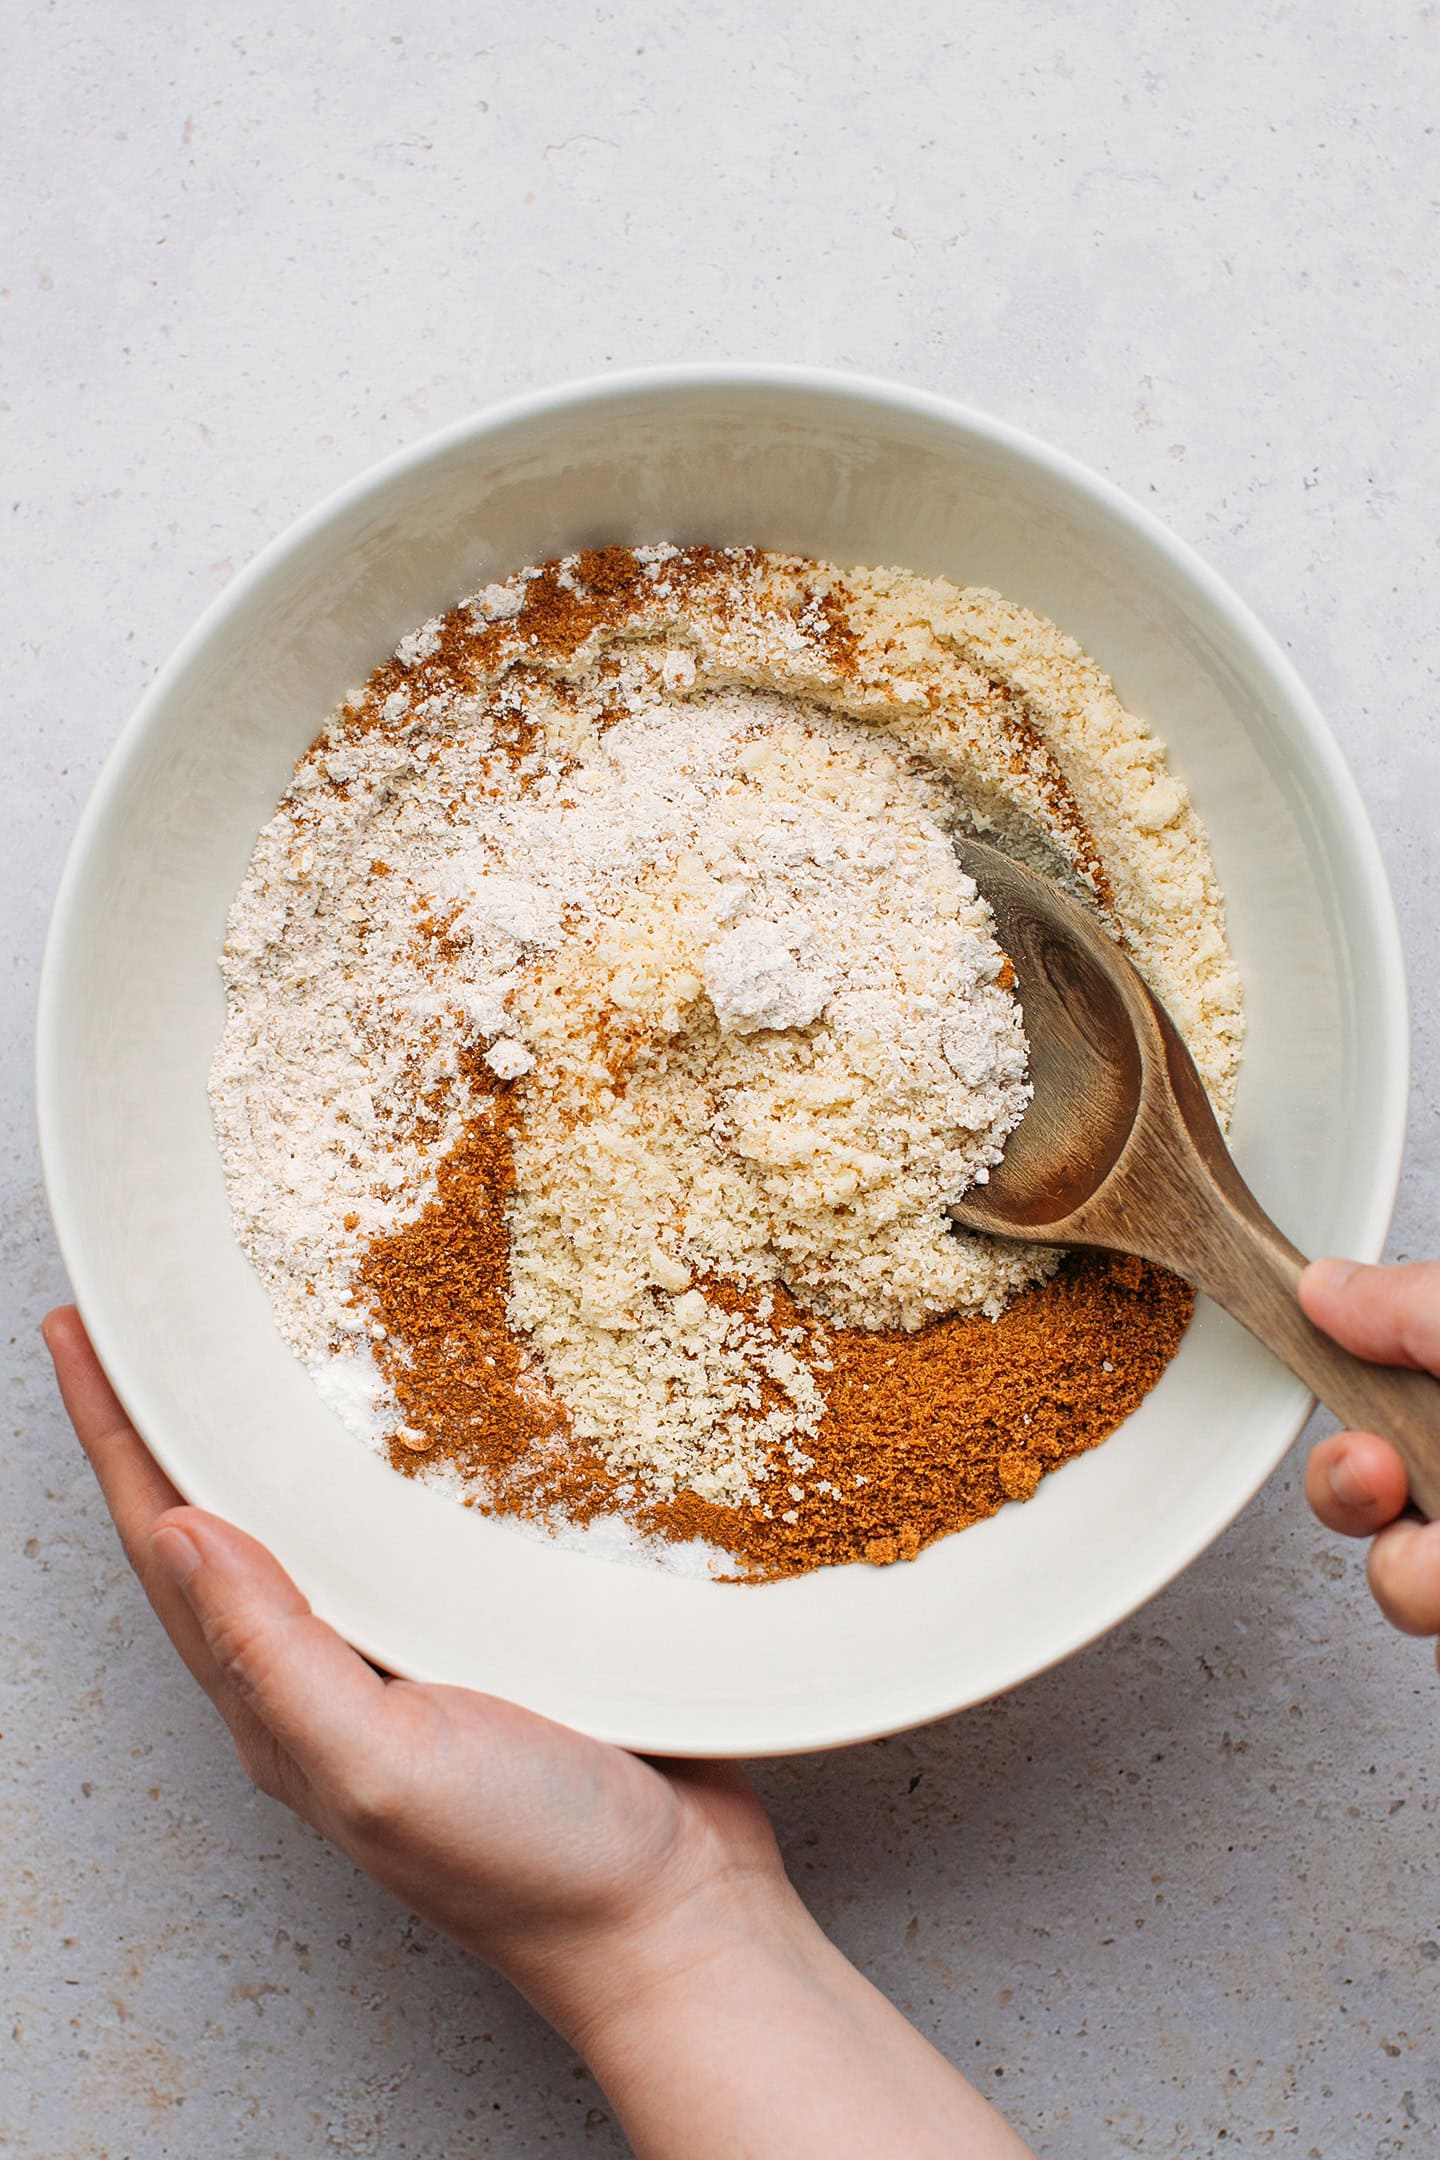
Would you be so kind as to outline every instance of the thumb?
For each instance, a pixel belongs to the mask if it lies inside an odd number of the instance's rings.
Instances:
[[[314,1613],[282,1567],[258,1542],[232,1526],[195,1508],[179,1507],[166,1512],[152,1529],[150,1548],[154,1562],[177,1587],[196,1618],[222,1689],[233,1694],[287,1751],[307,1778],[318,1785],[342,1783],[358,1750],[362,1754],[384,1705],[385,1681]]]
[[[1389,1266],[1372,1266],[1336,1259],[1322,1259],[1311,1264],[1300,1277],[1299,1300],[1309,1319],[1352,1352],[1371,1361],[1440,1372],[1440,1262],[1418,1262]]]

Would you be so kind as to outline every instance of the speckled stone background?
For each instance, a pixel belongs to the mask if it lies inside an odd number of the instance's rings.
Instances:
[[[5,633],[3,1254],[6,1273],[0,1851],[6,2015],[0,2046],[0,2150],[38,2160],[621,2152],[603,2095],[509,1989],[413,1921],[241,1780],[221,1731],[153,1627],[55,1407],[33,1326],[63,1290],[32,1147],[28,1036],[45,915],[75,816],[124,714],[200,607],[279,526],[383,452],[496,396],[615,364],[736,355],[852,365],[953,393],[1055,439],[1157,509],[1259,608],[1316,689],[1362,780],[1396,884],[1414,978],[1417,1087],[1396,1254],[1440,1248],[1437,650],[1437,10],[1349,0],[963,5],[948,0],[469,5],[160,6],[149,0],[11,4],[3,76]],[[1345,2160],[1440,2151],[1440,1693],[1428,1648],[1389,1636],[1366,1604],[1360,1561],[1311,1525],[1290,1464],[1215,1550],[1130,1625],[1059,1672],[966,1719],[852,1753],[766,1766],[761,1776],[801,1886],[839,1942],[1054,2160],[1237,2154]]]

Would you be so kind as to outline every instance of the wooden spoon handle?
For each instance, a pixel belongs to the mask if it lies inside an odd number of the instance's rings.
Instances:
[[[1212,1186],[1205,1193],[1207,1221],[1200,1230],[1181,1270],[1270,1349],[1349,1427],[1376,1432],[1394,1445],[1406,1465],[1413,1502],[1430,1518],[1440,1517],[1440,1380],[1420,1371],[1371,1363],[1351,1354],[1310,1322],[1298,1303],[1298,1282],[1306,1262],[1242,1187],[1243,1201]]]

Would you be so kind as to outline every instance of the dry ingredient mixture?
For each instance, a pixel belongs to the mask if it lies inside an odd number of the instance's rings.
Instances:
[[[1159,745],[1070,638],[994,594],[880,569],[844,573],[792,557],[664,545],[590,552],[520,572],[414,632],[314,743],[258,845],[226,939],[228,1018],[210,1087],[237,1227],[289,1338],[340,1413],[401,1467],[488,1511],[681,1561],[761,1578],[856,1558],[886,1563],[1033,1491],[1043,1472],[1112,1431],[1160,1375],[1190,1316],[1189,1291],[1143,1263],[1070,1259],[954,1231],[945,1207],[990,1170],[1029,1100],[1023,1022],[1011,970],[949,836],[972,825],[1059,877],[1100,912],[1178,1019],[1222,1116],[1232,1096],[1243,1024],[1208,847]]]

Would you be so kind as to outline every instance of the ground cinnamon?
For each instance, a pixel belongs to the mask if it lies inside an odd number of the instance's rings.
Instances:
[[[828,1410],[808,1448],[815,1461],[796,1498],[789,1468],[775,1460],[757,1502],[735,1510],[687,1495],[659,1505],[623,1500],[603,1460],[575,1441],[562,1406],[544,1389],[506,1320],[513,1111],[509,1090],[500,1088],[438,1168],[436,1197],[415,1220],[371,1244],[358,1276],[362,1297],[386,1333],[375,1354],[407,1421],[391,1438],[391,1461],[408,1475],[441,1459],[453,1463],[487,1511],[583,1522],[600,1512],[626,1513],[639,1528],[669,1540],[700,1538],[731,1553],[746,1580],[774,1579],[849,1561],[891,1564],[1033,1492],[1044,1474],[1104,1439],[1144,1398],[1177,1348],[1193,1308],[1193,1293],[1176,1278],[1139,1260],[1072,1255],[1054,1279],[1019,1296],[998,1320],[948,1318],[912,1334],[826,1329],[828,1369],[817,1367]],[[774,1323],[817,1335],[815,1317],[775,1286]],[[755,1293],[711,1282],[707,1294],[753,1312]]]
[[[513,1120],[507,1092],[500,1089],[437,1167],[437,1196],[412,1222],[372,1242],[356,1276],[360,1295],[387,1334],[373,1345],[376,1362],[395,1393],[406,1421],[391,1438],[390,1453],[396,1468],[413,1469],[419,1456],[447,1456],[463,1472],[482,1477],[494,1487],[563,1421],[556,1405],[543,1391],[527,1384],[524,1353],[505,1320],[509,1236],[505,1208],[514,1181],[509,1137]]]

